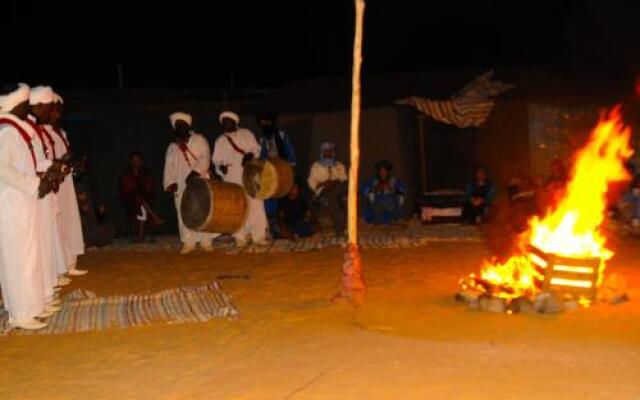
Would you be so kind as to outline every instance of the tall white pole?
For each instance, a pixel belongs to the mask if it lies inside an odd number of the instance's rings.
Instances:
[[[358,233],[357,229],[358,213],[358,176],[360,157],[359,137],[360,131],[361,96],[361,77],[363,25],[365,5],[365,0],[355,0],[355,32],[353,54],[352,91],[350,137],[350,164],[348,188],[348,216],[347,223],[348,237],[347,250],[345,256],[345,262],[343,266],[342,297],[347,298],[355,307],[363,302],[366,289],[363,274],[360,254],[358,244]]]

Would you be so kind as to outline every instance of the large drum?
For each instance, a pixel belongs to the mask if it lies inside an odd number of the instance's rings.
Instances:
[[[242,187],[236,184],[213,180],[196,178],[190,181],[183,195],[180,206],[182,218],[185,226],[192,230],[216,233],[233,233],[239,230],[245,221],[247,210],[247,201]]]
[[[290,192],[294,182],[294,176],[292,167],[288,162],[280,158],[270,158],[266,160],[253,160],[249,162],[244,166],[243,177],[243,185],[248,195],[257,199],[266,199],[283,197]]]

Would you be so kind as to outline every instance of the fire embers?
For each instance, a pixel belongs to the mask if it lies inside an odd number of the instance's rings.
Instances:
[[[533,296],[526,296],[513,298],[495,297],[488,293],[470,289],[466,289],[458,292],[455,296],[455,301],[464,304],[470,308],[492,313],[500,313],[512,314],[516,313],[529,314],[553,314],[574,311],[582,307],[588,307],[593,303],[589,298],[566,294],[562,295],[552,291],[543,291]],[[622,303],[628,301],[628,297],[624,289],[617,288],[610,290],[597,299],[601,302],[606,302],[613,305]]]
[[[571,258],[545,253],[531,246],[528,252],[525,256],[511,257],[505,264],[488,264],[490,268],[484,269],[480,277],[473,274],[459,281],[461,289],[455,296],[456,301],[465,304],[471,308],[493,313],[553,314],[565,311],[571,311],[597,303],[619,304],[628,301],[626,280],[619,274],[612,274],[602,280],[602,266],[605,260],[597,258]]]

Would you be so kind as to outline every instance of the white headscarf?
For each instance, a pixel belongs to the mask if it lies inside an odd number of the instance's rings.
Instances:
[[[23,83],[19,83],[18,88],[14,91],[3,96],[0,96],[0,111],[4,112],[8,112],[14,109],[18,105],[24,102],[29,100],[30,94],[30,90],[29,86]]]
[[[36,86],[30,90],[29,103],[31,105],[44,104],[48,104],[53,103],[54,99],[54,92],[50,86]]]
[[[64,100],[63,99],[58,93],[54,92],[54,102],[57,103],[64,104]]]
[[[219,122],[222,123],[223,119],[228,118],[233,120],[237,124],[239,123],[240,119],[238,115],[238,114],[235,113],[230,111],[223,111],[219,116]]]
[[[192,124],[193,119],[191,115],[183,112],[175,112],[169,116],[170,122],[172,127],[175,129],[176,122],[179,120],[186,122],[190,127]]]

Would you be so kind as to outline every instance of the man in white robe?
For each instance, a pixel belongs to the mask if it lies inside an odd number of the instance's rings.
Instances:
[[[29,108],[28,104],[30,91],[27,85],[21,84],[17,89],[0,95],[0,204],[4,204],[0,209],[0,284],[5,308],[9,314],[9,321],[12,326],[32,330],[45,328],[47,324],[34,319],[45,311],[41,257],[41,239],[38,215],[38,198],[44,195],[41,181],[36,174],[36,156],[32,145],[33,135],[25,121]]]
[[[69,279],[63,276],[67,271],[67,260],[61,234],[58,217],[60,211],[58,205],[55,193],[51,192],[38,202],[41,225],[42,249],[42,263],[44,282],[44,291],[45,301],[49,306],[49,312],[57,311],[59,307],[54,299],[54,287],[69,284]],[[38,172],[44,173],[54,160],[52,139],[44,129],[43,124],[47,122],[53,105],[53,90],[47,86],[39,86],[31,89],[29,102],[30,106],[29,116],[26,122],[34,133],[34,148],[36,155]]]
[[[224,181],[233,183],[243,186],[243,166],[246,162],[259,157],[262,148],[250,130],[238,127],[239,116],[232,112],[227,111],[220,114],[219,120],[223,128],[223,134],[216,140],[212,157],[212,161],[218,174],[222,176]],[[248,210],[246,219],[240,230],[233,234],[238,246],[245,246],[249,238],[257,245],[265,245],[269,243],[266,239],[268,225],[263,201],[249,197],[246,193]]]
[[[192,116],[181,112],[177,112],[169,116],[171,125],[174,130],[175,136],[174,140],[168,147],[165,159],[164,180],[164,189],[174,195],[175,203],[178,219],[180,237],[182,244],[181,254],[186,254],[195,250],[198,243],[204,251],[213,251],[212,240],[219,234],[193,231],[185,226],[182,219],[180,206],[183,194],[186,188],[187,180],[190,176],[196,175],[209,179],[210,159],[210,147],[205,137],[192,131]]]
[[[68,175],[61,184],[59,190],[55,195],[60,212],[57,216],[61,235],[66,257],[66,263],[68,270],[68,275],[72,276],[85,275],[88,271],[77,268],[78,256],[84,254],[85,245],[84,243],[80,215],[74,183],[72,175]],[[55,159],[62,159],[70,152],[70,144],[66,133],[61,127],[63,112],[63,99],[54,92],[54,100],[48,124],[43,126],[52,142],[51,151]]]

